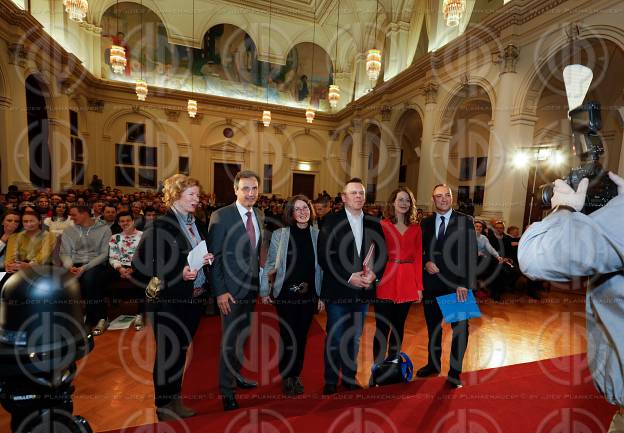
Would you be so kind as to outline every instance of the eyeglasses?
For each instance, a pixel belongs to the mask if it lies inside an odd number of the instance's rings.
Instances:
[[[309,212],[310,210],[307,206],[305,207],[297,207],[293,208],[294,212],[302,213]]]
[[[411,204],[411,200],[409,199],[396,199],[395,202],[405,204]]]

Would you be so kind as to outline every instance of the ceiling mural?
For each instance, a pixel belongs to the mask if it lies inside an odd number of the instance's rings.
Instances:
[[[102,77],[111,80],[131,82],[141,78],[156,86],[263,102],[267,102],[296,107],[305,107],[309,105],[321,110],[328,110],[327,90],[332,81],[332,62],[328,54],[317,45],[307,42],[297,44],[288,53],[284,64],[277,64],[259,60],[255,41],[242,29],[230,24],[217,24],[203,34],[200,49],[168,42],[167,30],[158,16],[147,8],[131,3],[121,3],[118,10],[116,5],[109,8],[104,14],[102,21]],[[125,48],[127,65],[121,74],[114,73],[110,60],[110,51],[113,44]]]

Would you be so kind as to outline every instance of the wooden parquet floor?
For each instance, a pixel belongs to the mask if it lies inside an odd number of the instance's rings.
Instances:
[[[471,320],[469,342],[464,364],[464,371],[471,371],[539,360],[586,352],[584,296],[570,292],[542,292],[542,299],[538,301],[522,296],[507,295],[501,303],[481,303],[482,318]],[[109,331],[96,338],[96,346],[93,352],[80,362],[74,397],[75,413],[86,417],[95,431],[103,431],[154,422],[155,418],[151,373],[154,349],[152,332],[147,327],[143,332],[127,331]],[[421,305],[413,305],[408,318],[403,349],[412,359],[416,369],[426,363],[427,334]],[[367,384],[372,360],[372,340],[374,332],[374,320],[372,312],[367,319],[361,345],[358,378],[362,384]],[[442,374],[447,371],[451,337],[450,326],[444,325]],[[0,408],[0,431],[9,432],[9,415]],[[318,315],[318,319],[324,328],[325,315]]]

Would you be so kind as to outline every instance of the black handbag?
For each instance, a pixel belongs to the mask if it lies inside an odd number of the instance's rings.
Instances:
[[[383,361],[372,366],[371,377],[371,386],[379,386],[400,383],[407,383],[411,381],[413,376],[413,365],[409,357],[402,351],[399,356],[392,356],[387,358]]]

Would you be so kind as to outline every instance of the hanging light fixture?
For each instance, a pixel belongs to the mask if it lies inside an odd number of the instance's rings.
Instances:
[[[189,99],[187,105],[187,109],[189,117],[195,118],[198,110],[198,105],[196,99]],[[194,42],[194,23],[195,15],[194,17],[195,11],[194,6],[195,0],[192,0],[192,39]],[[192,66],[193,60],[191,60],[191,66],[190,70],[191,76],[191,93],[194,94],[194,83],[193,64]],[[191,58],[194,59],[194,57]]]
[[[145,101],[146,97],[148,93],[148,86],[145,80],[139,78],[136,82],[136,93],[139,101]]]
[[[110,51],[110,64],[114,73],[119,74],[123,74],[127,65],[127,61],[125,49],[122,45],[112,44]],[[116,6],[115,10],[116,10],[116,38],[119,31],[119,1],[117,0]],[[122,41],[117,41],[121,44]]]
[[[315,60],[315,55],[316,47],[315,43],[316,23],[316,14],[317,4],[316,0],[315,0],[314,5],[313,37],[312,50],[312,67],[310,79],[309,81],[311,90],[313,87],[314,70]],[[305,114],[306,122],[310,124],[314,122],[313,121],[315,116],[315,111],[312,105],[312,96],[310,92],[310,97],[307,108]]]
[[[139,101],[145,101],[146,97],[148,93],[148,87],[147,82],[143,79],[142,74],[143,52],[143,15],[144,17],[143,1],[141,0],[141,29],[140,36],[141,52],[140,57],[140,79],[136,81],[136,93]]]
[[[368,77],[371,81],[375,81],[378,79],[381,69],[381,63],[382,55],[381,50],[377,49],[369,49],[367,54],[366,61],[366,70]],[[379,4],[379,0],[377,0],[376,8],[375,13],[375,26],[373,30],[374,40],[376,46],[377,40],[377,23]]]
[[[198,106],[197,101],[193,99],[189,99],[187,105],[187,109],[189,117],[194,118],[195,118],[196,115],[198,110]]]
[[[334,84],[329,86],[328,97],[329,103],[331,108],[336,108],[340,99],[340,89],[336,82],[338,56],[337,58],[338,50],[338,32],[339,28],[340,6],[340,0],[339,0],[337,6],[337,13],[336,36],[335,52],[334,67]]]
[[[449,27],[453,27],[457,26],[465,11],[466,5],[466,0],[444,0],[443,5],[443,13],[445,17],[446,21],[446,25]]]
[[[271,26],[272,4],[271,0],[269,0],[269,18],[268,41],[268,70],[266,84],[266,102],[268,106],[269,100],[269,81],[271,73],[271,64],[270,60],[271,48]],[[262,122],[265,127],[269,127],[271,122],[271,110],[263,110],[262,117]]]
[[[313,123],[314,117],[315,119],[315,111],[312,106],[308,106],[308,107],[306,110],[305,115],[307,123]]]
[[[264,110],[262,116],[262,120],[263,124],[265,127],[269,127],[271,122],[271,111],[269,110]]]
[[[88,10],[88,4],[87,0],[63,0],[63,4],[65,8],[65,11],[69,14],[69,19],[78,22],[83,22]]]

